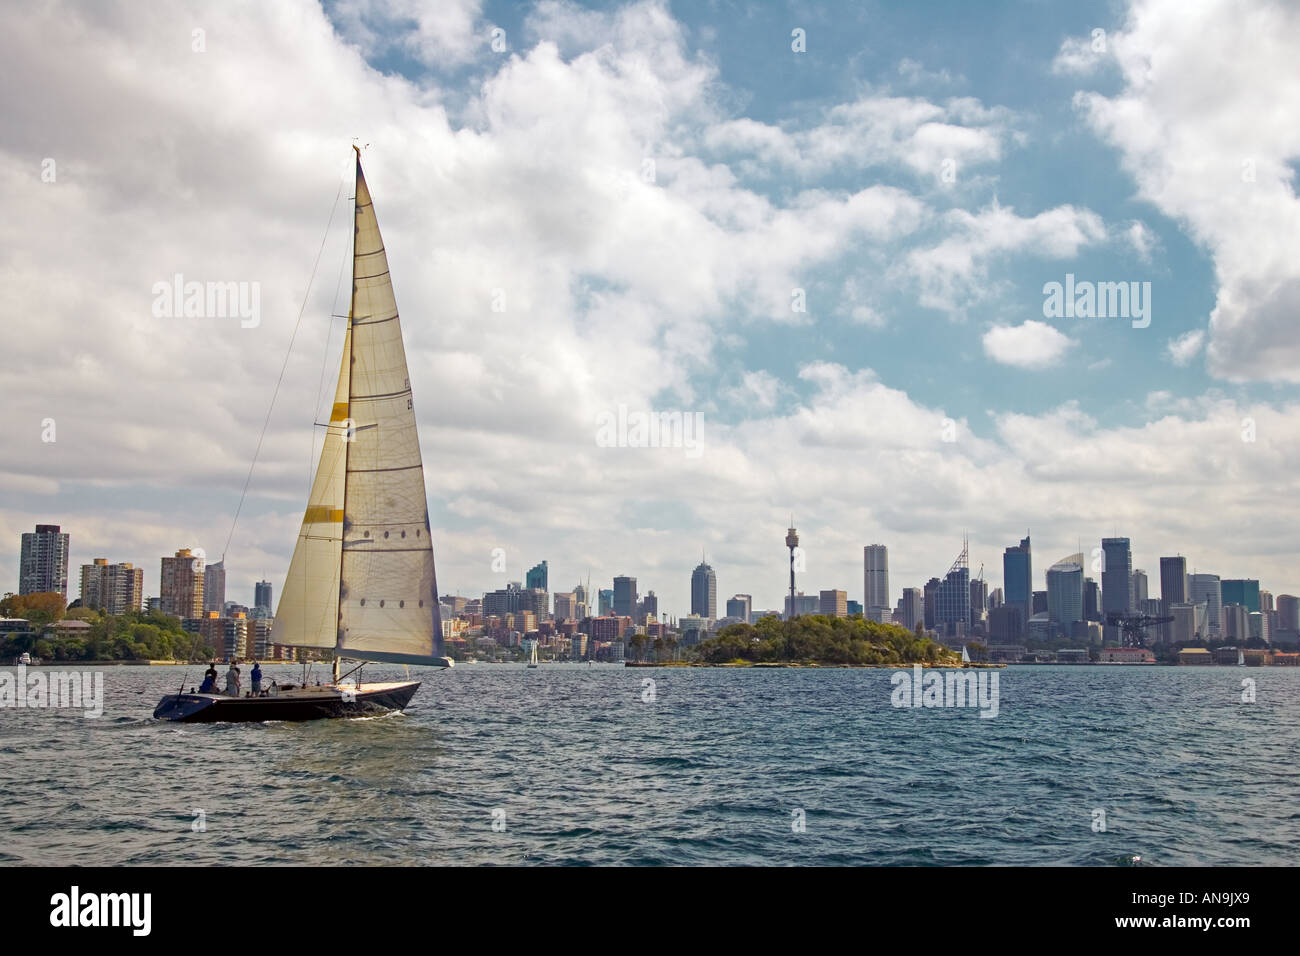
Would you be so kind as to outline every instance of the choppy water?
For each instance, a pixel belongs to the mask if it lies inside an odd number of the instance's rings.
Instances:
[[[439,864],[1117,864],[1136,856],[1151,864],[1296,864],[1300,854],[1300,671],[1276,668],[1011,667],[1000,672],[1000,715],[990,720],[971,710],[899,709],[890,706],[890,670],[747,670],[477,665],[440,671],[412,668],[425,682],[406,715],[291,724],[179,725],[150,719],[158,698],[180,684],[181,668],[105,667],[106,712],[94,721],[66,711],[0,710],[0,862],[35,864]],[[366,680],[400,678],[401,668],[370,667]],[[1241,703],[1241,678],[1256,680],[1256,702]],[[268,669],[267,679],[297,675],[297,668]],[[1092,829],[1097,809],[1106,811],[1106,832]],[[655,701],[643,701],[646,677],[655,680]],[[205,832],[193,831],[196,808],[204,811]],[[795,833],[796,810],[803,810],[807,831]]]

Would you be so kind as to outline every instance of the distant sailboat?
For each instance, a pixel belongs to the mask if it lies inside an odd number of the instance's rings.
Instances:
[[[530,660],[526,667],[530,668],[538,668],[538,664],[537,641],[531,641],[531,649]]]
[[[965,645],[962,645],[961,658],[962,662],[967,664],[971,663],[971,659],[968,653],[967,649]]]
[[[1237,666],[1246,666],[1244,656],[1244,652],[1239,649],[1238,653],[1238,657]]]
[[[315,476],[272,628],[270,643],[333,652],[333,681],[326,686],[288,688],[274,696],[229,697],[219,694],[180,693],[163,698],[153,715],[158,718],[192,722],[223,721],[303,720],[382,713],[406,707],[421,682],[357,683],[340,683],[341,660],[453,666],[443,655],[441,621],[421,455],[402,335],[387,259],[357,149],[355,175],[352,299],[335,395]]]

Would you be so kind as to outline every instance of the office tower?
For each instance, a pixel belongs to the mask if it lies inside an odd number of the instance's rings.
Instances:
[[[925,630],[931,630],[936,629],[938,592],[942,582],[936,577],[928,580],[923,588],[923,621]]]
[[[914,632],[918,624],[924,626],[926,613],[926,601],[924,591],[920,588],[911,587],[903,589],[901,602],[903,615],[902,626]]]
[[[1060,560],[1049,568],[1046,575],[1047,589],[1047,607],[1049,618],[1069,635],[1074,622],[1085,621],[1083,561],[1083,553],[1077,553]]]
[[[613,579],[613,611],[616,616],[625,616],[631,618],[635,616],[638,600],[636,577],[618,576]]]
[[[821,590],[819,596],[819,613],[829,617],[843,618],[847,616],[847,592],[840,590],[830,589],[832,590]]]
[[[143,569],[135,568],[128,562],[109,565],[106,559],[96,557],[91,565],[81,565],[80,597],[83,607],[99,610],[111,615],[141,610],[143,595]]]
[[[857,601],[851,599],[847,601],[847,613],[849,617],[860,616],[865,616],[863,605]],[[888,609],[880,609],[884,611]]]
[[[659,616],[659,609],[657,596],[653,590],[650,590],[641,601],[639,605],[639,619],[633,623],[638,624],[649,621],[657,621]]]
[[[943,634],[959,636],[964,635],[969,628],[970,616],[970,592],[968,548],[964,542],[963,549],[936,591],[936,628]]]
[[[46,593],[59,593],[66,601],[69,554],[69,534],[60,532],[60,526],[37,524],[33,532],[26,532],[21,535],[19,571],[19,594]]]
[[[1002,588],[993,588],[988,595],[988,608],[991,612],[994,609],[1001,607],[1005,604],[1004,593]]]
[[[204,611],[215,611],[219,613],[224,613],[226,594],[226,576],[223,561],[207,564],[204,570]]]
[[[1279,594],[1276,599],[1276,611],[1279,631],[1291,633],[1300,632],[1300,597],[1288,594]]]
[[[888,573],[888,555],[886,546],[879,544],[864,546],[864,596],[863,607],[868,610],[875,608],[890,609]]]
[[[1262,641],[1266,644],[1271,643],[1271,635],[1269,631],[1267,615],[1257,611],[1248,613],[1248,631],[1250,639]]]
[[[1027,535],[1018,546],[1005,548],[1003,562],[1004,600],[1007,605],[1019,607],[1026,622],[1033,612],[1032,565],[1030,539]]]
[[[1103,565],[1101,585],[1101,619],[1108,619],[1111,614],[1128,615],[1133,609],[1132,577],[1133,573],[1130,539],[1126,537],[1102,538]]]
[[[1255,579],[1224,579],[1221,583],[1221,596],[1224,603],[1234,603],[1243,605],[1252,613],[1261,611],[1259,581]]]
[[[540,589],[546,591],[548,590],[548,565],[546,560],[544,560],[526,572],[525,583],[525,589]]]
[[[554,603],[554,618],[558,622],[577,620],[576,609],[576,599],[573,592],[556,592],[553,597]]]
[[[1222,615],[1223,599],[1219,575],[1195,573],[1188,576],[1189,604],[1206,604],[1206,629],[1204,635],[1207,639],[1219,639],[1222,632]]]
[[[1086,576],[1083,582],[1083,598],[1084,620],[1098,623],[1102,620],[1101,609],[1101,599],[1100,590],[1096,581]]]
[[[787,596],[785,600],[785,613],[786,619],[801,616],[818,614],[820,610],[820,597],[816,595],[806,595],[802,592],[798,592],[793,597]]]
[[[1048,607],[1047,590],[1032,591],[1031,615],[1036,615],[1042,613],[1047,613]]]
[[[1259,592],[1260,600],[1260,612],[1267,614],[1271,613],[1275,611],[1274,600],[1272,593],[1266,590],[1261,589]]]
[[[691,613],[706,619],[717,619],[717,587],[716,574],[711,567],[702,561],[694,570],[691,577]]]
[[[1184,602],[1176,602],[1169,605],[1166,613],[1174,618],[1170,626],[1171,640],[1177,644],[1188,644],[1198,639],[1197,618],[1197,605]]]
[[[970,622],[971,628],[986,622],[988,609],[988,583],[981,578],[970,582],[970,605],[971,609]]]
[[[796,600],[795,579],[796,550],[800,541],[791,516],[791,524],[788,530],[785,542],[789,552],[789,599],[787,603],[787,618],[796,613],[797,604]]]
[[[1131,591],[1133,598],[1133,609],[1142,614],[1145,603],[1149,598],[1148,589],[1148,576],[1144,569],[1135,569],[1133,573]]]
[[[988,633],[991,643],[1004,644],[1014,644],[1023,638],[1025,633],[1021,607],[1004,604],[989,611],[988,618]]]
[[[507,588],[485,593],[482,600],[482,606],[484,617],[496,616],[504,621],[506,615],[519,613],[520,607],[520,600],[522,589],[519,582],[508,582]]]
[[[1171,614],[1170,609],[1173,605],[1187,602],[1187,582],[1186,559],[1181,556],[1160,558],[1161,601],[1165,616]]]
[[[748,594],[736,594],[726,602],[726,616],[738,618],[745,623],[749,623],[752,611],[752,596]]]
[[[531,613],[538,622],[545,620],[550,616],[549,603],[549,594],[546,590],[539,588],[523,588],[519,593],[518,611]]]
[[[614,589],[598,589],[598,616],[603,617],[613,613],[614,605]]]
[[[589,615],[590,611],[590,603],[587,589],[583,584],[578,584],[573,590],[574,600],[575,598],[574,620],[581,620]]]
[[[162,557],[161,562],[160,589],[160,611],[184,619],[197,619],[203,617],[204,565],[202,558],[195,556],[190,549],[180,549],[171,557]]]
[[[261,581],[256,583],[255,588],[255,599],[254,606],[265,610],[269,612],[273,610],[272,589],[272,584],[268,581]]]
[[[1249,613],[1243,605],[1235,604],[1229,604],[1222,607],[1223,623],[1222,638],[1233,643],[1245,643],[1249,638]]]

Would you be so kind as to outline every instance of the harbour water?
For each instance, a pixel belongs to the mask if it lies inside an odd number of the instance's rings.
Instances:
[[[405,715],[296,724],[179,725],[151,719],[160,696],[198,683],[201,667],[106,667],[104,716],[35,708],[0,710],[0,862],[8,864],[708,864],[1083,865],[1296,864],[1300,859],[1300,671],[1287,668],[1084,666],[1010,667],[1000,672],[998,715],[984,720],[977,708],[894,708],[890,670],[636,669],[598,665],[477,665],[442,671],[411,668],[425,683]],[[366,680],[400,679],[402,668],[370,666]],[[267,667],[267,679],[295,680],[299,669]],[[1254,680],[1254,702],[1243,702],[1243,680]]]

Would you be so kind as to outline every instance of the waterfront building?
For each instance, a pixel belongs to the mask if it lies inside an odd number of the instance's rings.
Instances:
[[[69,534],[61,532],[59,525],[37,524],[33,532],[22,532],[19,565],[19,594],[57,593],[67,600],[70,538]]]
[[[143,569],[135,568],[128,562],[109,565],[106,559],[96,557],[91,565],[81,565],[80,596],[82,606],[114,615],[141,610],[143,595]]]
[[[174,556],[161,558],[160,593],[160,611],[183,619],[198,619],[204,616],[204,563],[202,558],[194,555],[189,548],[177,550]]]

